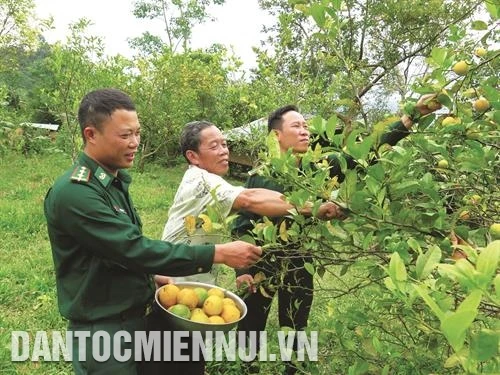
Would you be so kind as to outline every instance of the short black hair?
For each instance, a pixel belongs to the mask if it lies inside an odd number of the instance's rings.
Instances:
[[[180,140],[180,146],[182,154],[189,163],[189,160],[186,155],[186,151],[190,150],[198,152],[201,140],[200,133],[205,129],[212,126],[216,126],[212,123],[204,120],[200,121],[195,121],[187,123],[184,127],[181,133]]]
[[[85,143],[85,138],[83,134],[84,129],[88,126],[91,125],[99,129],[104,121],[108,119],[115,111],[121,109],[131,111],[136,111],[135,105],[130,97],[122,91],[112,88],[105,88],[103,89],[97,89],[86,94],[81,101],[78,113],[78,119],[80,126],[82,137]]]
[[[283,115],[291,111],[299,112],[299,110],[297,106],[290,104],[285,106],[284,106],[277,109],[271,113],[268,117],[268,132],[270,132],[275,129],[281,129]]]

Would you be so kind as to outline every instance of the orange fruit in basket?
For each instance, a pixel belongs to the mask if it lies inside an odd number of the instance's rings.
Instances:
[[[234,300],[228,297],[224,298],[223,299],[223,305],[229,304],[230,305],[236,306],[236,304]]]
[[[168,284],[161,288],[158,293],[158,297],[160,301],[161,304],[167,308],[176,304],[177,302],[177,293],[178,295],[180,289],[176,286],[173,284]]]
[[[199,308],[196,308],[192,310],[190,320],[193,321],[203,323],[209,323],[209,319],[208,317],[203,310]]]
[[[241,314],[239,310],[236,306],[228,304],[226,304],[225,306],[224,304],[221,314],[221,316],[227,324],[228,323],[234,322],[236,321],[240,318]]]
[[[193,289],[196,293],[198,297],[198,302],[197,306],[202,308],[203,304],[208,296],[207,290],[205,288],[199,287],[197,287]]]
[[[194,290],[190,288],[184,288],[186,289],[181,289],[177,295],[177,303],[180,304],[184,305],[192,309],[196,307],[199,301],[198,296]]]
[[[214,295],[220,297],[222,299],[224,298],[224,294],[223,290],[216,288],[212,288],[208,290],[208,296],[210,296]]]
[[[218,315],[214,315],[209,317],[208,318],[210,324],[224,324],[226,323],[223,318]]]
[[[191,313],[189,309],[186,305],[178,304],[172,306],[167,310],[169,311],[175,315],[176,315],[183,318],[188,319],[190,318]]]
[[[223,299],[216,295],[209,295],[205,301],[203,305],[203,311],[209,316],[218,315],[222,312],[223,304]]]

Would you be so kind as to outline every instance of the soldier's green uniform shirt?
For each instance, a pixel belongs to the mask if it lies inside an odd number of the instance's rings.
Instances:
[[[121,313],[130,309],[141,308],[152,301],[154,294],[154,285],[150,274],[161,274],[180,276],[209,271],[212,265],[215,245],[190,246],[149,239],[143,236],[139,217],[129,195],[130,175],[120,170],[116,178],[83,153],[73,167],[57,179],[45,197],[44,208],[55,267],[59,309],[62,315],[71,321],[90,322],[105,318],[119,317]]]

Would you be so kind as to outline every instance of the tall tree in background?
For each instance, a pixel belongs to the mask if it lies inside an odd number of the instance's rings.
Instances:
[[[191,37],[193,26],[213,19],[208,13],[207,9],[211,4],[218,5],[223,4],[226,0],[140,0],[134,3],[134,15],[140,19],[157,20],[161,20],[164,25],[165,35],[154,35],[148,32],[144,33],[141,37],[135,38],[131,41],[131,45],[146,53],[156,52],[167,46],[171,52],[176,52],[180,45],[184,50],[188,49]]]
[[[38,29],[34,12],[34,4],[32,0],[0,0],[0,71],[16,69],[19,53],[24,52],[35,47],[39,39],[40,32]]]
[[[37,94],[41,101],[45,103],[50,112],[59,119],[62,126],[59,132],[58,142],[64,142],[61,148],[66,150],[74,159],[80,151],[82,143],[79,125],[76,117],[79,104],[82,97],[90,90],[105,87],[116,87],[126,91],[131,78],[126,72],[131,70],[132,64],[120,55],[108,57],[104,52],[104,44],[101,38],[88,34],[88,28],[91,22],[86,19],[82,19],[70,25],[70,34],[67,38],[66,43],[57,43],[51,46],[51,51],[43,63],[43,68],[53,77],[53,81],[37,87]]]
[[[221,100],[228,84],[228,68],[224,66],[225,56],[225,51],[221,50],[217,52],[190,51],[176,54],[169,51],[142,58],[136,59],[136,67],[139,73],[134,79],[131,89],[140,113],[142,129],[141,150],[141,157],[137,164],[141,169],[148,158],[157,158],[157,160],[172,160],[172,156],[178,154],[178,141],[180,130],[186,122],[205,118],[218,123],[222,118],[218,112],[227,105]]]
[[[18,117],[28,122],[30,109],[25,106],[26,101],[33,83],[28,67],[43,55],[46,48],[41,32],[50,26],[50,20],[46,21],[38,20],[34,12],[34,2],[30,0],[0,0],[0,107],[1,119],[9,122]]]

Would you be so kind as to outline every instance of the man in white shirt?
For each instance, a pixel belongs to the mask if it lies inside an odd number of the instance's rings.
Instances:
[[[221,217],[225,218],[233,211],[243,210],[270,217],[287,215],[295,207],[285,201],[284,197],[281,193],[271,190],[259,188],[250,189],[230,184],[221,177],[228,172],[229,164],[229,152],[225,138],[219,129],[212,123],[205,121],[196,121],[186,124],[182,132],[180,141],[181,151],[188,162],[189,166],[182,179],[169,212],[169,216],[163,232],[162,239],[173,243],[180,242],[191,244],[218,243],[230,240],[222,237],[218,234],[207,233],[201,228],[197,227],[192,235],[188,233],[185,223],[185,218],[189,216],[196,217],[204,212],[208,205],[216,203]],[[327,202],[321,205],[317,216],[322,219],[330,219],[343,216],[342,209],[331,202]],[[177,278],[173,281],[196,281],[215,284],[216,268],[212,268],[212,272]],[[305,207],[300,210],[301,214],[310,215],[311,211],[310,207]],[[215,194],[216,202],[214,202],[213,194]]]
[[[221,217],[226,217],[229,215],[234,203],[238,196],[244,191],[243,187],[231,185],[218,175],[201,168],[194,164],[190,164],[182,179],[175,196],[174,201],[169,211],[169,217],[163,232],[162,240],[175,243],[200,244],[225,242],[229,239],[224,239],[222,234],[216,233],[207,233],[202,229],[200,225],[197,225],[192,233],[188,233],[185,220],[189,216],[196,217],[205,211],[207,206],[214,203],[212,191],[217,199],[219,212]],[[183,281],[194,281],[215,284],[217,273],[217,267],[213,267],[211,271],[207,273],[202,273],[184,277],[175,277],[174,282]]]

